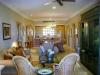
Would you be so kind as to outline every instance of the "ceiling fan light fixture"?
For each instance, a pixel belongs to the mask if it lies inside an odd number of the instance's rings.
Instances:
[[[51,4],[48,2],[43,4],[46,6]]]

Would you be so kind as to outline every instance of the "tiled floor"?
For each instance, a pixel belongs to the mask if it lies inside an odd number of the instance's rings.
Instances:
[[[76,68],[77,68],[76,75],[93,75],[89,70],[80,63],[77,63]]]

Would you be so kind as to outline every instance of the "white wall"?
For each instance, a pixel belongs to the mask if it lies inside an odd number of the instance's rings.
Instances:
[[[1,50],[11,47],[12,42],[16,40],[17,38],[17,31],[16,22],[12,16],[11,15],[11,11],[7,8],[1,4],[0,5],[0,50]],[[11,39],[5,40],[3,40],[3,34],[2,23],[6,23],[11,24]]]

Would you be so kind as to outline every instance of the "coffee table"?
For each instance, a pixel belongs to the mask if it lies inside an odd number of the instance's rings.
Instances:
[[[52,75],[53,71],[49,68],[42,68],[37,71],[37,75]]]

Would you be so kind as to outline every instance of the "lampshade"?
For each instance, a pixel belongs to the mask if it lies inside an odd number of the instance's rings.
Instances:
[[[18,47],[18,43],[16,41],[14,42],[13,42],[11,47],[16,47],[14,48]]]

